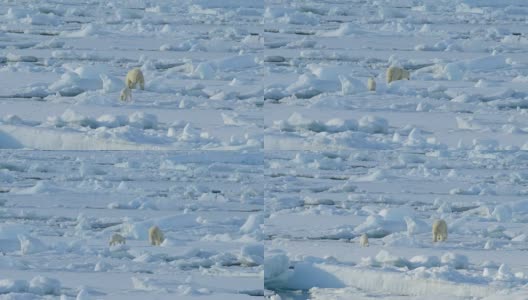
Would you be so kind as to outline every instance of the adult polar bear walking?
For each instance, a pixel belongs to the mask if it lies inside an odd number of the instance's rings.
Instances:
[[[149,230],[149,241],[151,245],[159,246],[164,241],[164,237],[163,233],[159,227],[157,226],[152,226]]]
[[[409,71],[396,66],[392,66],[387,69],[386,76],[387,84],[392,82],[393,81],[401,80],[405,79],[409,80],[410,79],[410,75]]]
[[[134,68],[127,73],[125,81],[125,87],[121,92],[121,93],[120,97],[121,101],[125,101],[132,100],[132,96],[131,89],[136,88],[137,84],[142,89],[140,90],[144,90],[144,84],[145,86],[144,77],[142,71],[138,68]]]
[[[439,220],[435,220],[432,227],[433,242],[444,241],[447,239],[448,235],[447,225],[445,221],[446,220],[441,219]]]
[[[139,68],[135,68],[131,70],[127,73],[127,74],[125,82],[126,86],[130,89],[136,88],[136,86],[138,83],[142,91],[143,89],[144,91],[144,77],[142,72]]]

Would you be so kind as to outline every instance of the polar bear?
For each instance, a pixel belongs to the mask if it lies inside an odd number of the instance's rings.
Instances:
[[[375,91],[376,89],[376,82],[374,78],[370,77],[367,82],[367,86],[369,91]]]
[[[127,73],[125,83],[127,88],[131,89],[135,88],[138,83],[142,91],[143,89],[144,91],[144,77],[142,71],[138,68],[134,68]]]
[[[164,241],[164,237],[163,233],[160,228],[156,226],[152,226],[149,230],[149,241],[151,245],[159,246]]]
[[[441,241],[445,241],[447,239],[448,235],[447,225],[445,221],[446,220],[441,219],[439,220],[435,220],[432,227],[433,242]]]
[[[360,237],[360,246],[363,247],[368,247],[369,245],[368,237],[367,234],[362,234]]]
[[[125,87],[121,92],[120,96],[120,100],[123,101],[125,101],[132,100],[132,96],[131,89],[127,87]]]
[[[409,71],[395,66],[392,66],[387,69],[386,75],[387,83],[391,83],[393,81],[401,80],[405,79],[409,80],[410,79],[410,75]]]
[[[135,88],[139,83],[139,87],[143,90],[144,90],[144,77],[142,71],[138,68],[134,68],[127,73],[125,81],[125,88],[121,91],[120,98],[121,101],[127,101],[132,100],[132,93],[131,89]]]
[[[109,243],[110,246],[113,246],[117,244],[126,244],[126,239],[121,235],[117,233],[114,233],[111,238],[111,239]]]

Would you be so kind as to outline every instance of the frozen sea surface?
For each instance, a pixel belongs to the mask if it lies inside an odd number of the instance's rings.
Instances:
[[[73,1],[5,1],[0,7],[0,123],[0,148],[23,148],[53,150],[169,150],[174,149],[257,150],[263,147],[262,87],[261,83],[263,42],[260,24],[263,12],[263,3],[256,1],[181,1],[176,5],[171,1],[132,1]],[[126,73],[133,68],[141,68],[145,78],[145,90],[132,90],[132,102],[120,102],[119,97]]]
[[[142,299],[153,297],[157,299],[187,299],[198,297],[205,299],[253,299],[257,296],[263,296],[263,252],[261,223],[263,202],[262,171],[262,154],[256,153],[210,152],[125,152],[11,151],[3,150],[0,155],[0,294],[27,299],[55,299],[61,295],[69,299]],[[148,229],[155,225],[163,229],[165,239],[160,247],[149,245]],[[127,239],[124,245],[109,245],[110,237],[117,232]]]
[[[527,221],[526,178],[527,107],[526,13],[528,8],[523,1],[399,1],[268,1],[264,12],[265,114],[266,234],[265,285],[269,299],[296,299],[296,291],[305,293],[303,299],[422,299],[434,297],[448,299],[523,299],[527,298],[528,268],[525,262]],[[442,243],[432,243],[431,224],[440,217],[448,223],[448,240]],[[392,65],[410,70],[410,79],[386,83],[386,69]],[[360,247],[358,237],[365,233],[369,236],[370,247]],[[377,81],[376,91],[367,91],[368,77]]]

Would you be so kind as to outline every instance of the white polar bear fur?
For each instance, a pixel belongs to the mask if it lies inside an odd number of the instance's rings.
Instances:
[[[445,221],[441,219],[439,220],[435,220],[432,227],[433,241],[434,242],[447,240],[448,234],[447,225]]]
[[[390,83],[394,81],[406,79],[408,80],[410,79],[410,75],[409,71],[398,67],[392,66],[387,69],[386,75],[387,83]]]
[[[127,87],[125,87],[121,92],[120,96],[120,100],[123,101],[127,101],[132,100],[132,96],[131,89]]]
[[[164,237],[163,233],[160,228],[156,226],[152,226],[149,230],[149,241],[151,245],[159,246],[164,241]]]
[[[138,83],[140,87],[143,91],[144,89],[144,77],[142,71],[138,68],[134,68],[127,73],[125,82],[126,86],[130,89],[136,88],[136,86]]]
[[[360,246],[363,247],[368,247],[369,245],[368,237],[367,234],[362,234],[360,238]]]
[[[118,244],[126,244],[126,239],[121,235],[117,233],[113,234],[109,243],[110,247],[111,246]]]
[[[376,80],[375,82],[374,78],[370,77],[367,82],[367,86],[369,91],[375,91],[376,89]]]
[[[137,84],[143,91],[144,89],[144,77],[142,71],[138,68],[134,68],[127,73],[125,80],[125,88],[121,91],[120,98],[121,101],[127,101],[132,100],[132,93],[131,89],[136,88]]]

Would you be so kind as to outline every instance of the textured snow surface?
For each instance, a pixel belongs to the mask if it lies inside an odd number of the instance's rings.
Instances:
[[[0,148],[60,150],[183,150],[207,149],[224,150],[257,150],[263,147],[263,128],[261,75],[263,66],[262,53],[263,46],[260,23],[264,4],[257,1],[197,1],[148,1],[141,0],[85,2],[63,0],[50,3],[39,1],[4,1],[0,7],[0,100]],[[138,67],[144,74],[145,90],[132,89],[132,102],[121,102],[119,98],[127,72]]]
[[[265,280],[266,296],[273,299],[525,299],[528,280],[526,221],[527,139],[527,99],[526,20],[527,4],[521,1],[403,1],[268,1],[264,15],[264,58],[266,70],[264,93],[266,198],[265,205]],[[449,238],[443,243],[432,243],[432,223],[439,218],[447,221]],[[390,65],[410,70],[410,79],[386,83],[386,70]],[[368,234],[370,247],[361,247],[358,240],[362,234]],[[376,91],[367,91],[368,78],[376,80]]]
[[[528,267],[526,256],[528,237],[528,58],[528,2],[521,0],[186,0],[28,1],[0,0],[0,299],[325,299],[527,299]],[[145,77],[145,89],[132,89],[130,102],[119,101],[127,71],[138,67]],[[448,238],[443,242],[433,243],[432,224],[440,218],[447,222]],[[407,69],[410,78],[387,83],[386,70],[392,66]],[[148,229],[157,225],[166,237],[160,247],[148,244]],[[125,244],[108,245],[113,234],[124,236]],[[368,235],[369,247],[360,247],[359,236]],[[366,89],[369,78],[377,83],[374,92]]]
[[[263,158],[261,153],[216,152],[149,152],[121,151],[117,152],[19,151],[0,151],[0,216],[0,294],[8,297],[34,299],[64,297],[68,299],[100,298],[109,299],[143,299],[149,295],[161,299],[204,297],[208,299],[251,299],[262,295],[264,249],[261,241],[263,237],[262,227],[263,189],[261,185]],[[160,247],[149,245],[148,229],[155,224],[164,232],[165,240]],[[115,232],[127,239],[125,244],[109,245],[110,238]]]

